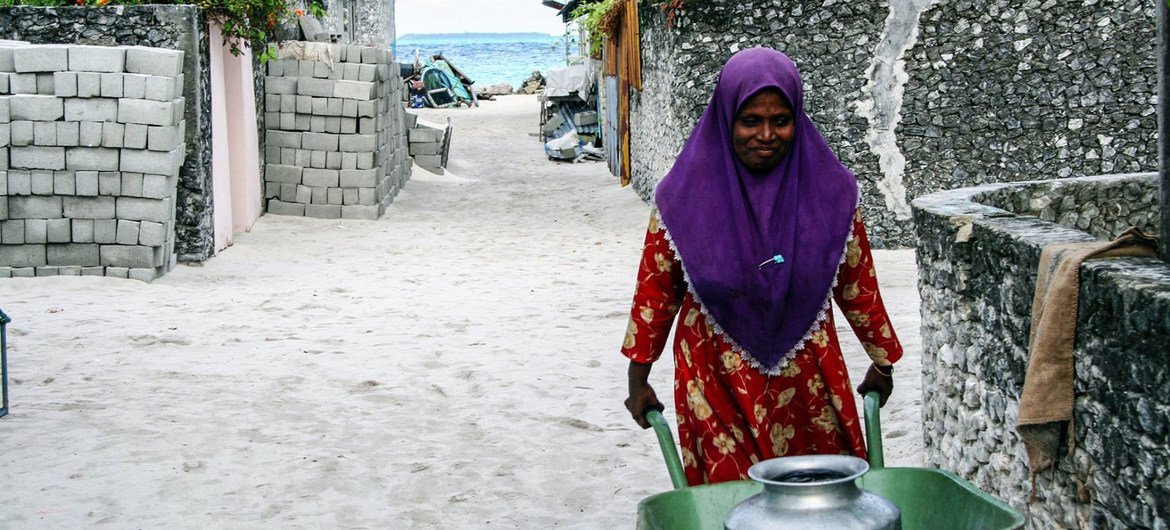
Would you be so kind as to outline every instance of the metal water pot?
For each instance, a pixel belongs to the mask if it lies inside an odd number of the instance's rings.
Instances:
[[[826,455],[810,455],[776,458],[762,461],[750,467],[748,473],[750,478],[764,485],[764,491],[747,499],[734,507],[724,519],[725,529],[732,530],[776,529],[829,530],[901,530],[901,517],[899,509],[887,499],[859,488],[854,481],[870,470],[866,460],[850,456]]]

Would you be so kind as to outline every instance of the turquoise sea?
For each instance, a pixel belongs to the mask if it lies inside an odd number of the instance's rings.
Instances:
[[[477,87],[503,83],[517,87],[536,70],[546,73],[553,68],[560,68],[566,66],[566,47],[571,54],[576,54],[577,44],[575,40],[566,42],[566,37],[531,33],[463,33],[459,34],[410,34],[399,37],[393,51],[400,62],[406,63],[414,60],[416,50],[423,59],[439,52],[473,80]]]

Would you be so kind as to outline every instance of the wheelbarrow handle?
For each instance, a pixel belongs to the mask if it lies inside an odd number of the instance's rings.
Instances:
[[[655,409],[651,409],[645,412],[646,421],[654,428],[667,468],[674,489],[680,489],[688,486],[683,467],[669,426],[661,412]]]
[[[878,392],[872,391],[865,394],[863,400],[865,429],[866,433],[868,459],[871,469],[879,469],[884,467],[884,458],[881,435],[880,408],[880,396]]]

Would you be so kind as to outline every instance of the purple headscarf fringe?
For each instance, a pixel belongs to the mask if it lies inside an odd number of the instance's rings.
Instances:
[[[752,368],[767,376],[772,377],[780,375],[815,333],[828,318],[831,307],[832,295],[838,284],[838,278],[836,274],[821,308],[814,321],[804,335],[782,356],[773,368],[766,367],[729,335],[709,312],[698,294],[694,289],[688,273],[668,229],[660,215],[658,209],[654,206],[653,214],[682,270],[688,293],[694,298],[700,310],[716,334],[731,347],[732,351],[737,354]],[[844,251],[837,266],[839,271],[841,265],[847,260],[847,249],[855,238],[852,229],[847,238]]]

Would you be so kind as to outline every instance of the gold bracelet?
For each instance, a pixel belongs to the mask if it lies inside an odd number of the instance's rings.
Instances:
[[[888,377],[892,377],[893,371],[893,366],[891,365],[884,367],[887,370],[883,370],[883,367],[875,363],[871,364],[877,372],[881,375]]]

